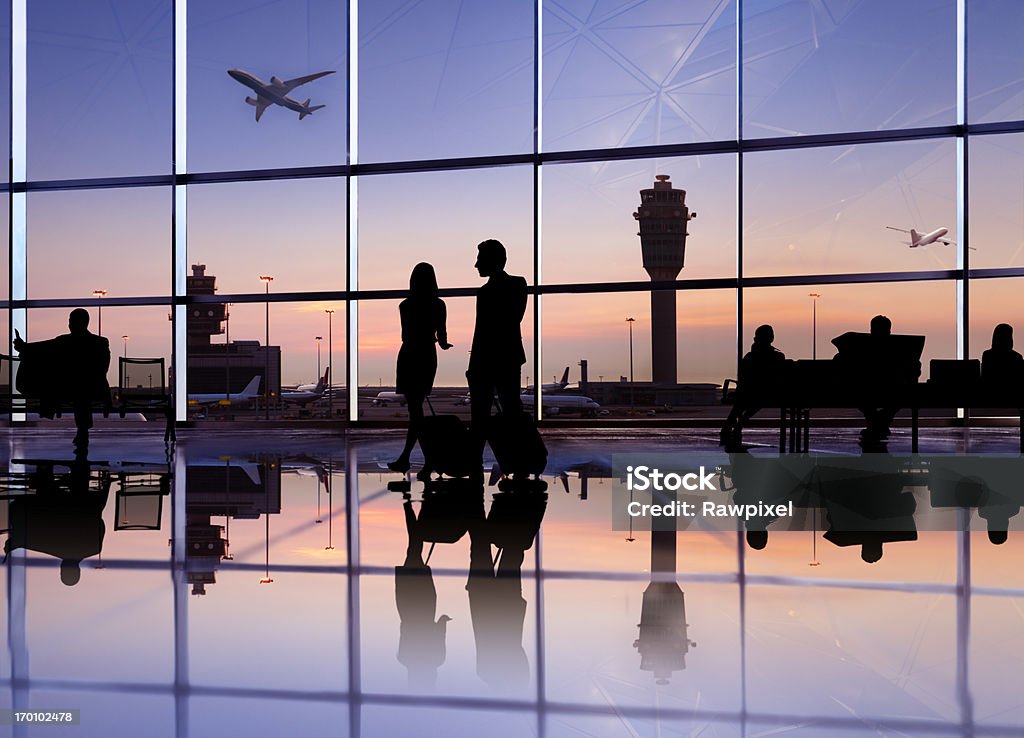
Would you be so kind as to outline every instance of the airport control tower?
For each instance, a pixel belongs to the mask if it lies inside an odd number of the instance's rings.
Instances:
[[[687,221],[697,216],[685,206],[686,191],[672,188],[669,175],[658,175],[652,188],[641,190],[641,205],[633,215],[638,220],[644,267],[652,281],[671,281],[676,279],[684,264]],[[672,290],[651,291],[652,378],[655,383],[674,384],[678,383],[676,348],[676,292]]]

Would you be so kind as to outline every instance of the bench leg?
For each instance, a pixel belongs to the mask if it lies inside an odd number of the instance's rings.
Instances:
[[[785,446],[787,423],[787,412],[785,407],[780,408],[780,417],[779,426],[780,430],[779,441],[779,453],[781,454],[785,453]]]

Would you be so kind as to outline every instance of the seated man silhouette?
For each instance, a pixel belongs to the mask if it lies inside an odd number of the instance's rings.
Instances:
[[[916,336],[893,336],[891,319],[883,315],[877,315],[870,321],[870,334],[851,333],[843,334],[832,341],[839,351],[835,359],[841,363],[841,379],[858,394],[860,404],[858,408],[865,416],[867,426],[861,434],[862,443],[874,445],[888,438],[892,421],[901,406],[902,395],[909,392],[921,373],[920,355],[925,338]]]
[[[525,313],[527,301],[527,283],[523,277],[509,275],[504,270],[507,259],[505,247],[498,240],[490,239],[478,244],[478,255],[475,266],[481,276],[488,279],[477,293],[475,326],[467,375],[471,400],[471,423],[481,456],[495,394],[497,394],[503,412],[512,415],[523,412],[520,397],[520,372],[525,360],[521,331],[521,322]]]
[[[767,392],[771,392],[779,386],[786,356],[773,346],[774,334],[772,326],[765,324],[756,329],[750,351],[741,360],[739,368],[738,382],[734,404],[720,434],[720,444],[731,448],[740,444],[742,425],[761,409],[760,401]]]
[[[21,358],[17,387],[26,396],[40,399],[42,416],[51,418],[59,403],[68,402],[72,404],[77,432],[74,442],[77,451],[84,454],[88,448],[88,432],[92,425],[92,402],[102,402],[106,413],[111,401],[107,373],[110,361],[109,343],[107,339],[89,332],[89,313],[80,307],[70,312],[68,333],[49,340],[29,343],[17,335],[13,343]]]
[[[1013,328],[1008,324],[1003,323],[996,326],[993,332],[991,348],[983,352],[981,368],[982,383],[988,393],[1003,394],[1018,390],[1024,378],[1024,357],[1013,349]]]

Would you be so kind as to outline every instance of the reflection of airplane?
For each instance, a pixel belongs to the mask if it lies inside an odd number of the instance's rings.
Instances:
[[[325,387],[328,381],[330,371],[330,367],[328,367],[323,377],[320,378],[316,384],[306,384],[295,387],[282,388],[281,397],[285,402],[290,402],[305,405],[306,403],[320,399],[323,395]]]
[[[397,403],[401,406],[406,405],[406,399],[404,394],[398,393],[391,391],[381,391],[376,397],[372,399],[371,404],[374,406],[380,406],[387,407],[389,403]]]
[[[542,392],[547,393],[565,389],[569,383],[569,373],[570,369],[567,365],[559,382],[549,383],[542,383]],[[535,387],[532,385],[528,385],[526,390],[531,390]]]
[[[211,405],[215,404],[228,405],[247,402],[256,399],[259,395],[258,389],[262,377],[258,375],[253,377],[243,390],[237,393],[204,393],[188,394],[188,405]]]
[[[331,70],[283,81],[275,76],[271,77],[270,83],[266,83],[241,69],[229,69],[228,74],[235,80],[251,89],[257,94],[256,98],[246,97],[245,101],[256,108],[255,117],[258,122],[266,108],[272,104],[276,104],[299,113],[299,120],[326,106],[322,105],[310,106],[310,99],[300,102],[287,96],[289,92],[296,87],[335,72]]]
[[[589,415],[596,415],[600,409],[600,405],[591,398],[579,395],[544,395],[542,402],[545,415],[555,415],[567,412],[578,412]],[[523,393],[520,398],[525,409],[529,411],[534,407],[534,395],[530,393]]]
[[[944,237],[948,232],[948,228],[943,227],[927,233],[919,233],[914,229],[907,230],[890,226],[886,226],[887,229],[909,234],[912,240],[901,242],[912,248],[916,248],[929,245],[938,244],[947,246],[951,245],[955,245],[955,241]],[[977,250],[972,247],[968,247],[972,250]]]

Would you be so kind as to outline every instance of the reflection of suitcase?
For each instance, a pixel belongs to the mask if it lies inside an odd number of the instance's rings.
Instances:
[[[441,488],[441,491],[425,491],[416,521],[416,531],[422,541],[433,543],[455,543],[467,532],[470,522],[484,519],[482,489],[474,494],[475,489]],[[466,484],[466,482],[439,482],[435,484]]]
[[[533,420],[528,413],[508,413],[500,412],[491,418],[488,440],[502,473],[506,475],[538,475],[543,472],[546,466],[548,453],[545,445]]]
[[[514,549],[524,551],[532,547],[545,513],[548,497],[546,493],[513,492],[494,494],[487,518],[487,527],[490,543],[501,549]]]
[[[463,422],[456,415],[436,415],[430,405],[431,414],[423,418],[418,438],[425,460],[425,467],[437,473],[455,477],[465,477],[480,472],[481,466],[479,458],[474,458],[474,447],[473,438]]]

